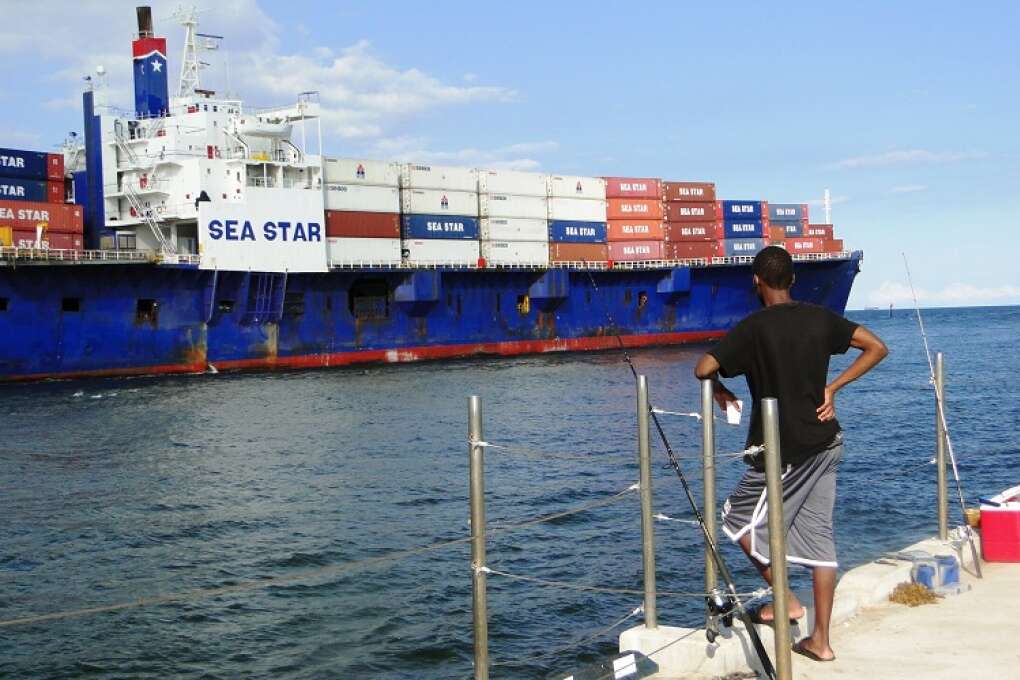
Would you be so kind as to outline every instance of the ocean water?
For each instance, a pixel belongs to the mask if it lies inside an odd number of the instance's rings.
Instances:
[[[307,372],[63,382],[0,386],[0,621],[178,595],[180,599],[98,613],[0,627],[0,676],[14,678],[470,678],[472,652],[469,547],[464,543],[398,560],[364,565],[360,561],[468,534],[467,395],[483,397],[485,439],[511,449],[489,449],[485,458],[489,524],[511,523],[608,498],[637,481],[634,386],[618,351]],[[893,350],[885,363],[837,396],[837,410],[846,434],[847,455],[840,474],[836,532],[843,567],[848,569],[935,532],[934,405],[922,343],[912,311],[850,313],[880,335]],[[924,313],[932,348],[946,353],[948,416],[968,500],[1020,482],[1020,355],[1016,352],[1020,307],[929,310]],[[493,575],[489,581],[491,674],[495,678],[541,678],[615,652],[618,629],[574,645],[633,611],[640,597],[554,588]],[[638,498],[632,493],[606,506],[489,538],[489,564],[502,571],[550,580],[626,589],[641,588]],[[674,411],[698,410],[699,388],[691,371],[704,346],[636,350],[632,359],[650,381],[653,404]],[[701,591],[703,549],[695,526],[673,522],[656,524],[659,590]],[[675,518],[691,517],[679,484],[656,441],[654,479],[655,509]],[[683,457],[698,455],[700,426],[690,418],[662,417],[670,440]],[[696,626],[702,619],[700,599],[660,598],[660,622]],[[725,554],[742,590],[760,586],[742,554],[727,544]],[[742,449],[744,429],[719,425],[720,451]],[[720,467],[719,496],[734,485],[742,464]],[[682,461],[700,494],[699,461]],[[793,569],[795,588],[807,585],[807,571]],[[851,355],[834,359],[833,372],[847,365]],[[743,381],[729,382],[746,399]]]

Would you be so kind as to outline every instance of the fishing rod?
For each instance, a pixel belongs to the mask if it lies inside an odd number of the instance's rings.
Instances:
[[[703,535],[706,545],[719,572],[727,587],[728,593],[718,589],[705,599],[710,617],[720,617],[726,620],[732,617],[734,609],[744,625],[766,676],[770,680],[775,680],[776,674],[773,664],[746,607],[741,600],[734,580],[720,552],[715,539],[707,529],[703,515],[694,497],[689,483],[680,466],[679,461],[655,412],[649,403],[649,413],[664,447],[670,465],[677,475]],[[616,337],[623,356],[636,382],[638,373],[620,334],[616,332]],[[603,300],[605,312],[611,327],[617,327],[607,301]],[[586,271],[597,296],[602,295],[591,269]],[[714,641],[716,634],[711,627],[706,631],[710,643]]]
[[[946,447],[949,456],[957,490],[965,531],[971,550],[977,576],[983,578],[979,559],[972,532],[966,521],[966,505],[958,469],[957,462],[944,409],[944,396],[943,391],[936,380],[934,366],[918,300],[912,281],[909,265],[905,253],[902,254],[908,282],[912,294],[917,319],[929,368],[929,376],[936,393],[936,400],[937,414],[944,434]]]

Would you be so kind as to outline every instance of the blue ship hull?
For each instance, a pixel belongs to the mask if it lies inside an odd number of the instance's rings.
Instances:
[[[0,356],[0,381],[204,371],[211,365],[220,370],[317,367],[373,362],[397,362],[486,354],[508,355],[538,352],[597,350],[618,346],[620,336],[627,346],[699,342],[719,337],[759,305],[752,290],[749,264],[678,268],[589,271],[566,269],[530,270],[341,270],[323,274],[270,274],[206,271],[184,266],[113,264],[25,264],[0,269],[0,336],[5,344]],[[794,297],[843,312],[861,259],[859,252],[849,258],[798,262]]]

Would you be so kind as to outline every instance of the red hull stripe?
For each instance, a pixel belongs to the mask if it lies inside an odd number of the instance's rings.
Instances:
[[[270,356],[246,359],[217,361],[213,365],[219,370],[328,367],[367,363],[399,363],[484,355],[509,356],[554,352],[608,350],[618,348],[622,339],[624,347],[630,348],[703,342],[723,336],[725,331],[684,332],[618,336],[605,336],[547,340],[533,340],[427,346],[291,356]],[[62,373],[38,374],[10,377],[5,380],[34,380],[202,372],[206,370],[206,364],[164,364],[163,365],[123,369],[105,369]]]

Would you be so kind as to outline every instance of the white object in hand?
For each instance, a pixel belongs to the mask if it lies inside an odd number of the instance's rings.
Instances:
[[[739,425],[741,421],[742,411],[742,401],[740,400],[727,402],[726,413],[728,425]]]

